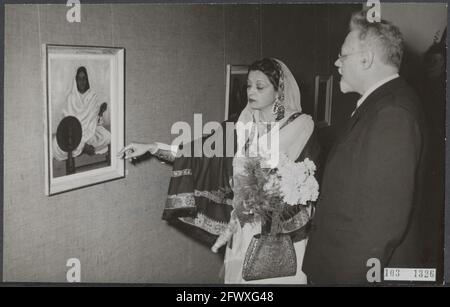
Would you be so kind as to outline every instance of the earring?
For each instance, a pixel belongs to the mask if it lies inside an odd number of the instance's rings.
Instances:
[[[284,118],[285,109],[283,104],[279,101],[278,96],[273,104],[272,113],[275,117],[275,120],[279,121],[280,120],[283,118]]]

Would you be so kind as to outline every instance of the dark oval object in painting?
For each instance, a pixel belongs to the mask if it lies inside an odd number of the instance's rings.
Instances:
[[[82,135],[82,129],[81,124],[77,118],[73,116],[67,116],[60,122],[57,128],[56,137],[58,145],[63,151],[68,152],[75,150],[79,145],[81,141]]]

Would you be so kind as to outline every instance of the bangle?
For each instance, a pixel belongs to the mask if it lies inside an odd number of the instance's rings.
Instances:
[[[158,149],[153,155],[161,159],[169,162],[173,162],[175,160],[175,156],[172,152],[168,150],[164,150]]]

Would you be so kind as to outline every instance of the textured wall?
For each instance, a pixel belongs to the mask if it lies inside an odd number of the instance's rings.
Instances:
[[[447,25],[447,3],[410,3],[407,5],[400,3],[382,3],[381,8],[381,18],[391,21],[399,27],[404,37],[407,46],[414,52],[418,54],[423,54],[430,46],[437,31],[440,31],[439,35],[439,39]]]
[[[244,7],[213,5],[204,6],[144,5],[82,5],[81,24],[70,24],[65,19],[67,8],[63,5],[5,5],[5,61],[4,218],[4,255],[3,280],[10,281],[64,282],[66,277],[66,260],[76,256],[81,262],[81,280],[85,282],[218,283],[222,259],[201,245],[166,224],[160,219],[169,181],[169,168],[155,161],[127,167],[129,173],[125,179],[101,184],[50,197],[44,196],[44,111],[41,45],[47,43],[126,47],[126,141],[171,141],[170,128],[173,122],[180,120],[192,122],[194,112],[203,113],[204,121],[220,120],[224,117],[225,65],[247,63],[260,56],[259,16],[258,7]]]

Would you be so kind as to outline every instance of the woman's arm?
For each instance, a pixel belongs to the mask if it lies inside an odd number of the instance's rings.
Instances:
[[[149,152],[159,158],[169,162],[173,162],[176,156],[178,149],[177,145],[169,145],[157,142],[149,144],[139,143],[131,143],[118,152],[117,157],[123,159],[133,160]]]
[[[178,151],[178,146],[174,145],[170,145],[162,143],[156,142],[156,149],[153,149],[153,151],[150,151],[151,154],[159,158],[168,162],[172,162],[174,161]]]

